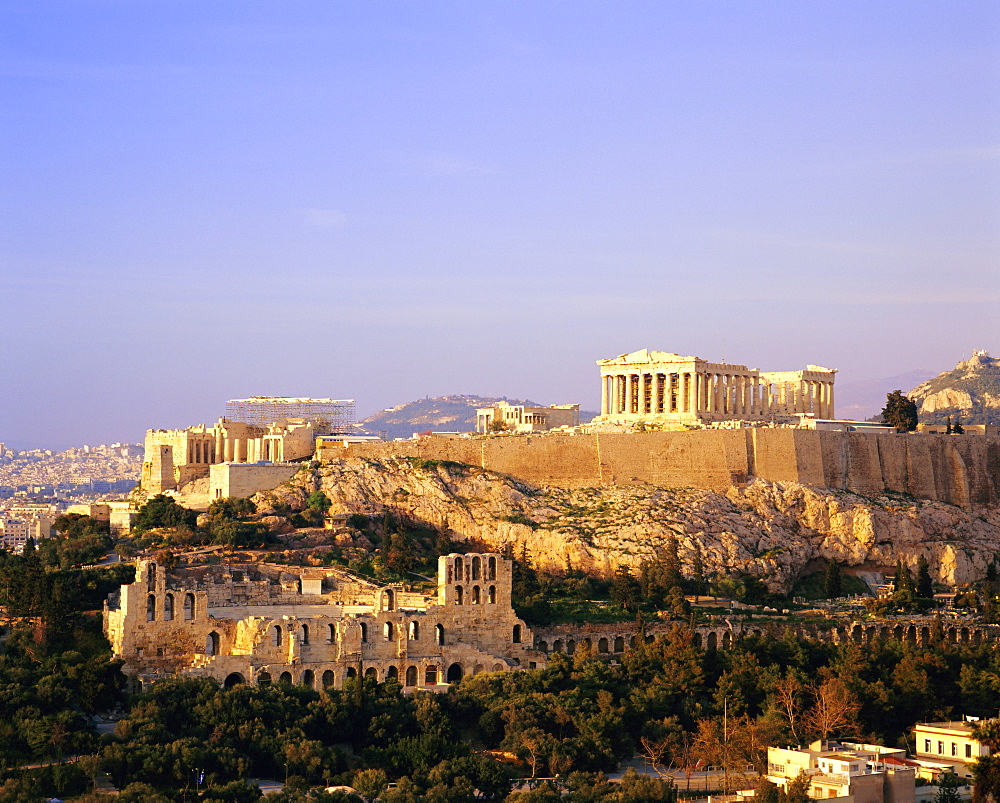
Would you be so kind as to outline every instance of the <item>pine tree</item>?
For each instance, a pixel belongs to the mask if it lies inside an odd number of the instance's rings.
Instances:
[[[835,599],[841,597],[843,592],[842,585],[842,574],[839,564],[832,560],[829,565],[824,580],[825,592],[827,599]]]
[[[956,417],[952,430],[953,434],[964,434],[964,429],[961,424],[958,418]]]
[[[882,412],[883,422],[894,427],[898,430],[906,432],[914,431],[917,427],[918,419],[916,404],[910,399],[897,389],[887,395],[886,405]]]
[[[917,564],[916,593],[917,597],[924,599],[929,599],[933,598],[933,583],[930,575],[928,562],[925,556],[920,555]]]

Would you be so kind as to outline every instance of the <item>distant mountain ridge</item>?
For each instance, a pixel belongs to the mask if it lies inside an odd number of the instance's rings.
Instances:
[[[484,397],[476,395],[457,394],[417,400],[405,403],[377,412],[358,422],[359,427],[373,434],[381,434],[387,439],[411,437],[415,433],[427,431],[444,431],[471,432],[476,430],[476,409],[493,405],[500,401],[506,401],[513,405],[544,406],[530,400],[523,400],[506,397]],[[581,411],[581,421],[587,421],[598,413]]]
[[[874,416],[879,416],[886,403],[886,395],[895,390],[912,388],[927,380],[937,376],[937,372],[929,369],[915,369],[910,371],[890,377],[857,381],[836,386],[835,414],[842,419],[867,420]]]
[[[985,350],[977,350],[970,359],[959,362],[954,369],[942,373],[916,386],[907,394],[917,405],[921,422],[943,422],[948,416],[967,424],[1000,424],[1000,359],[991,357]]]

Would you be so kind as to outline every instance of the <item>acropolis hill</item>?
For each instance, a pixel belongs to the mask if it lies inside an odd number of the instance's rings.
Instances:
[[[259,433],[234,429],[225,419],[212,429],[148,433],[145,479],[160,482],[147,493],[175,486],[182,495],[193,479],[221,470],[267,474],[274,491],[255,495],[260,513],[303,508],[309,491],[321,489],[335,502],[333,512],[375,514],[385,510],[431,525],[458,540],[472,540],[498,550],[512,544],[524,547],[540,564],[569,565],[606,574],[622,563],[636,563],[672,531],[685,534],[687,558],[703,547],[709,571],[749,571],[786,586],[816,557],[856,566],[889,567],[900,554],[912,562],[923,553],[941,580],[961,583],[981,576],[1000,547],[1000,438],[982,433],[964,435],[828,430],[821,426],[848,423],[834,420],[833,370],[811,365],[801,371],[768,373],[747,367],[643,350],[600,362],[603,413],[594,424],[542,434],[427,438],[390,442],[317,439],[318,468],[305,466],[312,455],[294,438],[311,428],[307,422],[275,423]],[[250,458],[292,450],[300,462],[255,466]],[[559,522],[558,510],[565,505],[581,511],[570,528]],[[215,487],[214,495],[234,495],[232,484]],[[612,518],[586,513],[594,505]]]

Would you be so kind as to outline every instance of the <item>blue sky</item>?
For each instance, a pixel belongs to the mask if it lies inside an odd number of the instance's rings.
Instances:
[[[77,443],[139,438],[144,429],[213,421],[228,398],[271,394],[357,398],[360,414],[427,395],[475,393],[597,405],[596,359],[646,347],[784,371],[813,363],[838,368],[841,382],[951,366],[977,347],[1000,351],[1000,6],[994,2],[469,2],[230,1],[8,2],[0,7],[0,219],[0,440]]]

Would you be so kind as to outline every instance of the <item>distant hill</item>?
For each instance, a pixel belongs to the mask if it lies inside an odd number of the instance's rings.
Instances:
[[[907,394],[917,404],[920,420],[927,423],[942,422],[949,416],[966,424],[1000,424],[1000,359],[994,358],[984,351],[978,351],[968,360],[959,363],[954,370],[944,372],[918,385]]]
[[[879,416],[886,403],[886,395],[894,390],[911,388],[937,375],[935,371],[928,369],[916,369],[905,373],[886,378],[865,380],[836,385],[835,412],[838,418],[847,419],[866,420],[874,416]]]
[[[484,397],[476,395],[448,395],[408,402],[376,413],[360,421],[359,426],[366,431],[375,434],[380,434],[389,439],[410,437],[414,434],[428,430],[470,432],[475,430],[477,408],[490,406],[499,401],[506,401],[513,405],[543,406],[535,402],[504,397]],[[588,421],[599,413],[581,410],[581,421]]]

